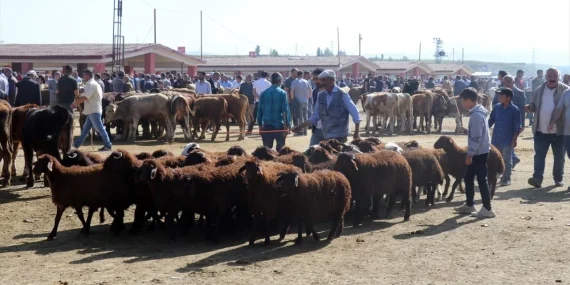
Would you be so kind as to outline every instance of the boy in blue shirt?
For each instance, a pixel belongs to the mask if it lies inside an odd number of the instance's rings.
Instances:
[[[500,88],[495,92],[498,96],[500,103],[494,106],[488,121],[489,125],[489,128],[495,126],[493,130],[492,140],[491,142],[502,154],[505,166],[505,171],[500,182],[500,186],[507,186],[511,185],[511,174],[513,166],[513,159],[512,155],[514,149],[517,145],[517,139],[522,129],[521,122],[521,114],[519,108],[511,102],[515,93],[509,88]]]
[[[466,204],[454,210],[458,212],[480,218],[494,218],[495,214],[491,207],[491,199],[487,179],[487,157],[491,147],[490,143],[489,130],[486,119],[488,112],[485,108],[477,103],[478,93],[473,87],[467,87],[459,95],[462,100],[462,106],[470,112],[468,135],[468,148],[465,162],[468,167],[464,177],[466,197]],[[482,200],[483,206],[479,212],[474,205],[474,179],[476,175]]]

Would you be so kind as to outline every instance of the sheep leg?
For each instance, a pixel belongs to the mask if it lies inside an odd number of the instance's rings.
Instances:
[[[362,204],[364,199],[355,199],[356,203],[353,215],[353,227],[356,228],[360,227],[361,215],[362,208]]]
[[[115,213],[116,217],[115,215],[113,222],[111,226],[111,232],[112,232],[116,235],[117,235],[125,228],[124,221],[124,211],[122,210],[117,210]]]
[[[311,229],[312,234],[315,241],[316,242],[318,243],[320,241],[320,237],[319,235],[314,228],[312,223],[310,222],[306,222],[307,226]]]
[[[332,241],[332,239],[336,236],[338,229],[340,220],[342,217],[342,213],[341,215],[335,214],[333,217],[330,231],[329,232],[327,239],[327,241]]]
[[[252,225],[251,234],[249,242],[249,246],[253,246],[255,242],[256,236],[255,238],[257,227],[257,216],[253,215],[252,218]]]
[[[396,200],[396,198],[394,194],[393,194],[389,196],[389,199],[386,211],[386,214],[385,218],[388,219],[391,217],[391,212]]]
[[[270,244],[270,238],[268,228],[268,224],[267,217],[264,213],[263,216],[263,231],[265,239],[264,241],[264,245],[266,245],[266,246]]]
[[[75,209],[77,217],[81,221],[82,225],[82,229],[81,229],[80,233],[85,234],[86,230],[86,223],[83,212],[82,211],[82,207],[76,207]]]
[[[138,233],[141,227],[144,222],[146,217],[145,213],[145,209],[141,205],[137,205],[135,209],[134,218],[134,220],[130,230],[129,229],[129,233],[134,234]]]
[[[105,221],[105,217],[104,215],[105,209],[106,208],[102,207],[100,209],[99,215],[100,223],[104,223]]]
[[[488,175],[488,183],[490,191],[490,196],[492,200],[495,194],[497,181],[497,175],[493,174],[489,174],[491,175]]]
[[[217,213],[216,219],[215,220],[215,224],[213,228],[212,229],[211,238],[212,242],[216,243],[219,239],[219,231],[220,225],[222,222],[223,217],[224,219],[224,215],[221,213]]]
[[[417,191],[416,186],[412,186],[412,190],[411,192],[412,196],[412,200],[415,205],[419,200],[420,192],[421,191]]]
[[[403,193],[401,199],[401,204],[402,202],[405,206],[405,210],[404,221],[409,221],[411,213],[411,199],[410,195],[407,195],[408,192],[404,191],[400,192]]]
[[[295,240],[295,245],[302,245],[303,223],[302,219],[299,219],[298,222],[298,233],[297,238]]]
[[[58,226],[61,219],[61,217],[65,209],[65,207],[61,205],[57,205],[57,212],[55,218],[54,226],[51,232],[48,236],[47,240],[52,240],[56,237],[57,233]]]
[[[335,235],[335,239],[336,238],[340,237],[343,231],[344,227],[344,215],[341,215]]]
[[[453,200],[454,193],[457,187],[461,182],[461,179],[456,179],[453,185],[452,184],[452,189],[450,194],[446,201],[447,202],[449,203],[450,202]]]
[[[88,214],[87,218],[85,222],[85,227],[84,225],[85,231],[83,232],[85,235],[89,235],[90,233],[90,226],[92,218],[94,213],[97,209],[98,208],[91,208],[91,206],[88,210]]]
[[[432,205],[434,205],[434,203],[432,202],[434,194],[435,194],[434,192],[433,185],[429,184],[425,186],[424,186],[427,190],[427,196],[425,201],[425,205],[426,207]]]
[[[171,211],[169,211],[166,215],[166,225],[170,232],[169,234],[169,238],[174,241],[176,233],[176,228],[174,222],[174,216],[175,214]]]
[[[278,241],[282,241],[285,237],[289,230],[290,225],[291,223],[291,219],[287,219],[284,223],[282,227],[281,228],[280,235]]]
[[[446,174],[444,178],[445,178],[445,189],[442,195],[444,197],[446,197],[448,195],[450,183],[450,179],[449,175]]]
[[[373,196],[371,201],[372,203],[372,217],[374,218],[378,218],[380,215],[379,209],[380,207],[382,195],[380,194],[378,194]]]

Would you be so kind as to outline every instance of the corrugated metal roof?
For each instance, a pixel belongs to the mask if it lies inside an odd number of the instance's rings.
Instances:
[[[199,66],[207,67],[210,66],[283,66],[296,66],[300,67],[305,66],[338,66],[338,57],[327,57],[305,56],[280,56],[276,57],[266,56],[251,57],[247,56],[204,56],[203,59],[206,63]],[[359,57],[357,56],[341,56],[341,64],[343,64]]]
[[[401,69],[406,70],[409,66],[413,64],[413,62],[403,61],[374,61],[375,64],[378,65],[380,70],[390,70]]]
[[[46,58],[55,57],[70,57],[93,58],[100,58],[110,56],[112,55],[112,44],[0,44],[0,57],[42,57]],[[134,51],[145,48],[154,46],[154,44],[125,44],[125,53]]]

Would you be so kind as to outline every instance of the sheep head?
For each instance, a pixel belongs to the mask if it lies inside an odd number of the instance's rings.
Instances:
[[[307,173],[308,162],[307,157],[302,154],[294,154],[292,158],[292,163],[293,165],[302,169],[303,173]]]
[[[162,180],[164,177],[164,167],[158,163],[153,159],[149,159],[144,162],[140,169],[140,181],[143,182],[151,180]]]
[[[263,169],[259,160],[255,159],[256,160],[250,160],[246,162],[244,166],[240,168],[239,173],[241,173],[245,171],[245,176],[247,180],[252,181],[259,179],[260,176],[263,176]]]
[[[182,155],[186,155],[192,151],[196,149],[200,149],[200,145],[196,143],[188,143],[184,148],[181,154]]]
[[[184,164],[185,166],[195,165],[203,163],[211,163],[211,160],[207,157],[205,153],[199,150],[195,150],[187,154]]]
[[[418,141],[414,140],[412,140],[410,141],[405,144],[406,149],[410,150],[419,149],[421,148]]]
[[[402,152],[403,154],[403,149],[398,145],[396,143],[390,142],[385,145],[385,150],[388,150],[397,152],[401,154]]]
[[[344,145],[344,144],[339,141],[336,139],[329,139],[327,142],[331,149],[329,151],[334,154],[335,153],[339,153]]]
[[[323,148],[318,146],[314,146],[314,150],[309,158],[309,161],[314,164],[319,163],[321,163],[332,160],[334,159],[332,155],[327,150]]]
[[[173,154],[172,153],[167,151],[168,150],[160,149],[158,150],[157,150],[152,153],[152,157],[157,158],[163,157],[166,156],[173,156]]]
[[[446,150],[446,151],[455,146],[455,142],[454,141],[451,137],[447,136],[440,136],[440,137],[434,144],[434,148],[437,149],[442,149]]]
[[[365,140],[371,142],[375,145],[379,145],[381,144],[381,140],[377,138],[373,137],[368,137],[370,138],[366,138]]]
[[[280,156],[287,155],[292,153],[296,153],[298,152],[292,149],[292,148],[288,146],[285,146],[280,150],[278,155]]]
[[[125,167],[134,167],[133,163],[138,159],[136,159],[127,151],[122,149],[118,149],[118,150],[112,152],[109,157],[105,160],[104,164],[104,168],[109,168],[113,170],[118,171],[124,168]]]
[[[68,167],[76,165],[85,166],[92,164],[91,160],[83,153],[82,152],[77,150],[74,150],[64,154],[61,163],[64,166]]]
[[[298,189],[299,183],[299,178],[300,174],[296,171],[293,171],[289,170],[291,171],[286,171],[279,173],[276,183],[278,186],[280,190],[282,198],[283,197],[289,197]]]
[[[356,158],[354,154],[348,153],[340,153],[335,164],[334,169],[344,174],[347,174],[353,172],[359,171],[359,169],[355,160]]]
[[[333,148],[329,142],[330,141],[322,141],[317,145],[320,146],[322,148],[326,149],[329,153],[334,154],[340,152]]]
[[[271,149],[264,146],[261,146],[257,148],[256,149],[252,154],[252,156],[254,156],[258,158],[259,159],[269,161],[273,160],[277,157],[277,153]]]
[[[219,160],[215,163],[215,167],[218,167],[233,164],[236,160],[236,156],[232,156],[228,155],[228,156],[217,159]]]
[[[52,156],[48,154],[45,154],[38,157],[37,161],[33,163],[33,167],[32,172],[36,175],[38,175],[42,173],[49,173],[53,171],[54,164],[59,162]]]
[[[236,146],[238,145],[234,146],[233,146],[228,149],[227,154],[231,156],[246,156],[246,151],[240,146]]]
[[[363,153],[359,148],[358,146],[351,144],[349,145],[344,145],[341,151],[343,152],[354,153]]]
[[[153,158],[151,154],[147,152],[142,152],[135,155],[135,156],[138,160],[142,160],[151,159]]]

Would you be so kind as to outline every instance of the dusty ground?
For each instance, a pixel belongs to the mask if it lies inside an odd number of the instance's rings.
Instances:
[[[292,245],[293,235],[287,236],[286,242],[265,247],[261,243],[250,249],[243,234],[237,237],[223,236],[220,244],[214,245],[202,239],[202,233],[196,228],[188,238],[179,236],[176,241],[169,241],[163,232],[144,232],[136,236],[124,233],[117,237],[110,235],[107,224],[99,225],[94,221],[91,237],[79,236],[80,223],[70,208],[65,212],[56,241],[47,242],[46,238],[53,224],[56,209],[51,202],[49,189],[41,187],[39,182],[34,189],[26,189],[22,184],[0,190],[0,284],[472,284],[546,284],[570,282],[570,258],[569,241],[570,207],[567,203],[569,196],[565,188],[551,188],[551,156],[548,160],[544,189],[530,189],[525,180],[532,175],[532,143],[527,129],[519,143],[518,152],[522,160],[513,175],[513,186],[498,189],[493,205],[498,217],[489,221],[455,215],[452,208],[464,202],[464,195],[458,194],[452,203],[439,202],[433,209],[426,209],[419,204],[414,206],[410,223],[402,223],[402,212],[390,220],[366,221],[364,227],[358,229],[346,228],[342,237],[329,244],[316,244],[308,238],[300,247]],[[180,139],[171,145],[157,145],[153,142],[140,142],[135,145],[114,145],[132,151],[149,151],[162,147],[177,153],[185,143]],[[224,150],[237,142],[235,134],[229,142],[202,143],[205,148],[213,150]],[[299,149],[306,149],[310,137],[296,137],[287,139],[287,144]],[[237,143],[250,151],[262,143],[257,135]],[[412,137],[428,147],[434,143],[439,135],[416,135]],[[412,136],[382,138],[386,141],[409,140]],[[453,130],[451,119],[446,119],[445,130]],[[465,136],[460,135],[453,138],[465,145]],[[330,225],[322,224],[319,228],[325,232]],[[91,151],[91,146],[83,146],[82,150]],[[17,165],[22,166],[24,160],[20,157]],[[134,212],[131,208],[127,215],[131,217]]]

